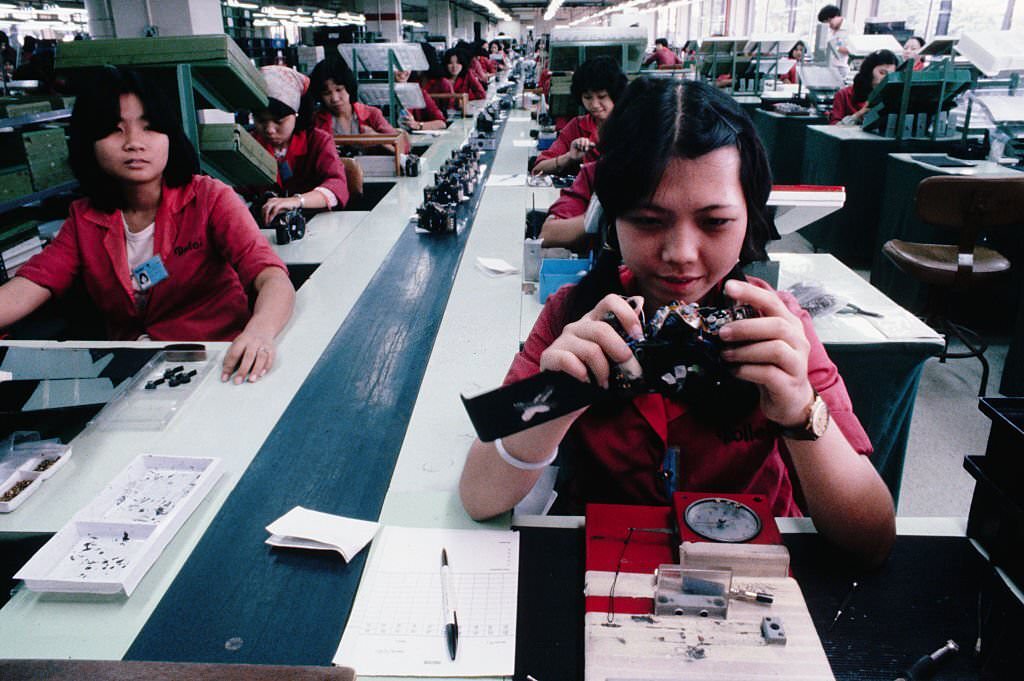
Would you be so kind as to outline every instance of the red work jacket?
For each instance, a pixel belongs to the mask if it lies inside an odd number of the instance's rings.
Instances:
[[[654,394],[643,394],[614,409],[589,408],[572,426],[564,442],[571,442],[575,451],[569,466],[574,472],[569,484],[570,504],[603,503],[666,505],[670,502],[659,473],[668,446],[680,447],[679,489],[683,491],[761,494],[766,497],[775,516],[802,516],[794,496],[794,487],[783,442],[759,408],[727,426],[712,425],[698,418],[689,405]],[[811,347],[808,366],[809,382],[829,406],[832,418],[856,451],[865,455],[873,451],[869,440],[856,416],[842,380],[813,329],[810,318],[790,294],[777,293],[789,309],[800,318]],[[505,380],[506,384],[538,373],[541,353],[559,336],[566,320],[568,296],[573,287],[565,286],[549,298],[522,350],[516,355]],[[632,274],[623,268],[623,282],[626,292],[633,291]],[[765,282],[751,278],[751,283],[769,289]]]
[[[571,143],[578,138],[585,137],[596,144],[598,140],[598,122],[589,114],[584,114],[571,119],[560,132],[554,143],[547,149],[541,152],[538,156],[537,161],[542,161],[559,156],[569,151]],[[595,161],[598,155],[596,148],[586,154],[584,161]]]
[[[287,270],[257,226],[245,204],[231,188],[213,178],[196,175],[186,186],[164,188],[154,227],[154,255],[160,255],[169,277],[151,288],[146,297],[134,292],[127,261],[125,231],[121,211],[102,213],[86,199],[75,201],[55,240],[20,269],[18,274],[60,296],[80,277],[94,302],[104,315],[111,340],[134,340],[145,334],[156,340],[230,341],[241,332],[250,317],[248,292],[258,274],[270,266]]]
[[[315,128],[308,131],[298,131],[293,134],[285,156],[292,173],[292,177],[285,181],[278,171],[277,186],[291,194],[311,191],[317,187],[322,186],[334,193],[338,200],[338,205],[342,207],[347,203],[349,196],[345,172],[340,160],[332,135]],[[273,145],[257,135],[257,138],[269,152],[274,153]]]

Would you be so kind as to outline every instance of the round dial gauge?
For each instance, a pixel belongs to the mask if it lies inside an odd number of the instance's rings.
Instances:
[[[732,543],[746,542],[756,537],[760,532],[762,527],[760,518],[750,507],[738,501],[722,498],[705,498],[692,503],[685,509],[684,520],[688,528],[703,538],[714,541]]]

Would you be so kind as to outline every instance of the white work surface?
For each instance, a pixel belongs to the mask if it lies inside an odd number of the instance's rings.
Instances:
[[[224,475],[175,537],[130,598],[78,602],[20,589],[0,612],[0,658],[121,659],[204,532],[394,244],[422,199],[422,189],[454,148],[462,144],[472,126],[472,120],[454,122],[445,135],[436,139],[423,159],[419,177],[397,179],[397,184],[348,236],[359,248],[335,248],[297,293],[295,313],[280,337],[275,367],[263,380],[251,385],[222,384],[214,370],[166,429],[161,433],[95,432],[75,439],[73,459],[15,512],[0,518],[0,534],[54,533],[138,453],[217,456],[223,459]]]
[[[276,244],[275,230],[267,229],[260,230],[267,238],[273,249],[286,264],[319,264],[323,262],[356,231],[359,225],[373,213],[366,211],[342,211],[318,213],[307,224],[306,234],[302,239],[285,244]]]
[[[975,165],[968,167],[951,167],[937,166],[929,163],[916,160],[913,156],[925,156],[934,154],[926,152],[912,154],[908,153],[898,153],[890,154],[891,158],[910,163],[914,163],[943,175],[958,175],[975,177],[980,176],[1005,177],[1022,177],[1024,173],[988,160],[975,160],[967,161]]]
[[[866,310],[884,315],[881,319],[855,314],[834,314],[814,319],[814,327],[823,344],[869,344],[906,341],[931,342],[941,347],[943,343],[941,336],[906,310],[898,305],[840,261],[830,254],[770,253],[770,260],[780,262],[779,289],[785,289],[795,283],[809,281],[823,285],[828,291]],[[521,297],[520,341],[525,341],[543,307],[536,293],[523,293]]]
[[[473,522],[462,508],[457,492],[458,479],[469,447],[475,435],[459,399],[459,392],[472,394],[499,384],[517,347],[518,320],[514,312],[521,294],[520,274],[492,278],[474,265],[477,257],[497,257],[521,268],[524,213],[529,188],[524,185],[513,187],[487,186],[445,311],[380,516],[380,523],[416,527],[508,529],[509,515],[484,524]],[[515,110],[506,125],[491,173],[511,175],[524,172],[530,149],[513,144],[518,140],[529,139],[530,120]],[[378,556],[372,543],[363,579],[376,569]]]
[[[399,179],[398,186],[351,232],[360,248],[335,248],[298,293],[295,315],[280,340],[278,365],[261,383],[245,386],[221,385],[215,371],[164,433],[155,437],[129,433],[108,433],[75,441],[74,469],[62,471],[12,516],[0,519],[0,533],[53,532],[82,504],[63,502],[56,492],[58,482],[67,490],[84,476],[99,486],[117,472],[130,456],[144,451],[224,457],[226,474],[174,539],[130,599],[75,601],[20,590],[0,612],[0,658],[121,659],[223,502],[394,243],[421,198],[421,188],[472,124],[463,120],[431,147],[421,177]],[[522,323],[514,311],[523,304],[520,275],[490,277],[474,266],[477,257],[496,257],[522,267],[523,212],[531,192],[524,187],[487,187],[452,290],[379,520],[412,527],[509,528],[509,514],[482,525],[469,519],[457,498],[457,480],[474,433],[457,394],[474,394],[498,385],[518,346]],[[530,150],[513,143],[527,138],[531,123],[515,111],[505,130],[493,173],[521,173]],[[963,521],[928,519],[922,524],[941,534],[963,535]],[[522,516],[514,519],[520,525],[570,526],[580,520]],[[21,513],[48,500],[56,506],[41,524]],[[779,521],[785,531],[806,531],[813,528],[805,518]],[[98,489],[73,491],[86,501]],[[374,570],[375,559],[372,544],[366,570]],[[902,532],[913,519],[897,519]],[[230,412],[222,407],[230,399]]]

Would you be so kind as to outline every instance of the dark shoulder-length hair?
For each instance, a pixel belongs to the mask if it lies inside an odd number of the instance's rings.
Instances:
[[[319,106],[322,93],[326,86],[326,81],[331,80],[336,84],[345,87],[351,102],[357,101],[358,89],[358,83],[353,71],[342,58],[333,56],[318,62],[310,74],[310,84],[308,90]]]
[[[616,60],[608,56],[600,56],[583,62],[573,73],[570,92],[578,104],[582,106],[582,97],[585,92],[593,92],[606,91],[613,102],[616,102],[625,89],[628,81],[619,64]]]
[[[421,42],[420,45],[427,62],[428,66],[426,70],[420,74],[421,77],[430,78],[440,78],[447,75],[442,65],[441,60],[435,47],[427,42]]]
[[[451,77],[447,70],[447,66],[452,56],[454,56],[463,68],[458,76],[463,76],[469,73],[470,65],[470,57],[467,51],[458,47],[448,49],[444,54],[442,60],[442,68],[444,69],[445,77]]]
[[[767,203],[772,185],[771,173],[764,149],[750,119],[734,99],[707,84],[696,81],[639,77],[629,84],[603,127],[598,146],[601,153],[596,166],[594,188],[609,226],[605,246],[594,269],[575,289],[570,306],[571,314],[582,316],[608,293],[623,293],[617,270],[621,259],[614,227],[616,219],[653,196],[670,161],[674,158],[695,159],[722,147],[736,147],[740,157],[740,182],[747,209],[747,230],[739,255],[739,265],[767,259],[766,243],[778,235]]]
[[[870,53],[862,62],[853,82],[853,89],[854,101],[859,102],[865,101],[872,90],[872,73],[875,67],[882,65],[891,65],[896,66],[899,62],[896,56],[892,51],[883,49]]]
[[[142,78],[137,72],[110,66],[100,69],[78,91],[70,122],[69,162],[82,192],[98,210],[109,213],[122,206],[124,201],[121,183],[101,169],[95,154],[95,142],[108,136],[116,130],[121,120],[120,95],[133,94],[139,98],[150,129],[166,135],[169,140],[167,164],[163,173],[164,182],[170,187],[185,186],[199,171],[199,161],[195,149],[184,133],[177,111],[159,89]]]

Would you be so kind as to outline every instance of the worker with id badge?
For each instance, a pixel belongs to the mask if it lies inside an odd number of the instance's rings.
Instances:
[[[223,364],[222,380],[256,381],[273,366],[277,335],[291,316],[295,295],[285,267],[264,238],[241,198],[229,186],[199,173],[198,156],[162,94],[134,72],[107,66],[96,74],[90,87],[82,87],[70,121],[70,161],[84,197],[71,204],[69,215],[54,241],[29,261],[0,290],[0,328],[15,323],[54,296],[60,296],[80,280],[104,318],[110,340],[232,341]]]

